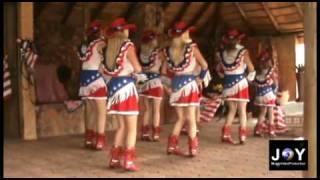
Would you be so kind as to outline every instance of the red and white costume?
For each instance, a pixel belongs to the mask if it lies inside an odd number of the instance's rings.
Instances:
[[[256,76],[254,83],[255,84],[257,89],[257,93],[255,99],[254,104],[258,106],[274,107],[276,102],[276,95],[274,91],[272,86],[274,83],[273,79],[272,78],[274,74],[274,68],[268,68],[270,69],[265,69],[261,71],[263,72],[257,75]]]
[[[131,115],[139,115],[138,102],[138,95],[135,84],[135,80],[132,75],[134,71],[133,66],[127,56],[128,50],[130,47],[134,47],[134,45],[129,39],[122,44],[119,54],[116,58],[116,63],[115,67],[112,71],[106,67],[105,74],[112,77],[108,83],[108,101],[107,106],[108,110],[108,114]]]
[[[163,87],[162,82],[160,78],[160,69],[162,64],[162,60],[159,57],[160,49],[154,49],[151,53],[150,55],[145,55],[141,53],[139,58],[143,71],[147,76],[148,80],[144,83],[140,90],[140,96],[147,97],[145,98],[160,99],[161,101],[163,94]]]
[[[245,75],[246,64],[244,62],[244,56],[246,52],[246,49],[242,47],[244,46],[237,45],[235,51],[230,53],[225,52],[227,51],[222,51],[218,52],[218,57],[220,60],[219,67],[219,71],[224,74],[223,85],[223,97],[227,100],[238,101],[242,101],[249,102],[249,97],[248,82]]]
[[[198,46],[194,43],[189,43],[185,45],[184,51],[183,60],[176,66],[171,58],[170,52],[170,48],[168,47],[164,49],[164,54],[166,58],[168,65],[168,70],[174,73],[171,84],[173,92],[170,97],[170,104],[173,106],[199,106],[200,96],[200,92],[198,86],[196,82],[196,76],[199,76],[194,72],[197,67],[197,63],[195,57],[193,53],[193,47]]]
[[[99,53],[97,47],[100,46],[104,46],[105,44],[104,40],[99,38],[91,42],[88,46],[88,47],[83,46],[82,45],[81,50],[84,54],[84,56],[80,57],[80,59],[83,63],[82,64],[82,70],[80,76],[80,85],[79,96],[80,96],[84,99],[107,99],[107,93],[106,84],[103,78],[99,72],[98,70],[101,63],[103,59],[102,55]]]

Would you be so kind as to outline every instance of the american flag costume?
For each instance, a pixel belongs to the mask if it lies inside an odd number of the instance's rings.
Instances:
[[[218,71],[222,74],[224,74],[223,83],[223,96],[225,100],[242,101],[249,102],[249,97],[248,82],[245,75],[246,64],[244,62],[244,56],[246,52],[246,49],[242,46],[238,45],[236,46],[237,50],[236,51],[232,53],[228,53],[225,51],[220,51],[217,56],[220,61],[218,65]]]
[[[140,92],[140,96],[147,97],[145,98],[160,99],[161,101],[163,94],[163,87],[162,82],[160,76],[160,68],[162,64],[162,62],[160,58],[159,57],[160,49],[157,48],[153,50],[149,56],[143,55],[145,54],[140,53],[140,58],[139,58],[143,71],[146,75],[148,79],[139,90]]]
[[[88,45],[87,46],[84,42],[79,48],[78,55],[80,59],[82,62],[82,68],[80,76],[80,85],[79,96],[81,96],[83,100],[84,99],[107,99],[107,90],[105,81],[100,72],[98,71],[101,63],[103,59],[102,55],[98,51],[98,47],[100,46],[104,46],[105,44],[104,40],[100,38],[99,38],[95,40],[94,40]]]
[[[276,95],[273,88],[274,82],[272,78],[274,73],[274,68],[269,68],[264,70],[263,70],[261,74],[257,74],[255,78],[254,83],[257,89],[257,93],[255,99],[255,105],[259,106],[274,107],[276,102]]]
[[[108,83],[108,103],[107,101],[108,114],[131,115],[139,115],[138,102],[138,95],[137,90],[135,84],[135,79],[132,75],[134,71],[133,66],[127,56],[128,50],[130,47],[134,48],[134,44],[129,40],[123,42],[120,48],[120,51],[116,58],[116,64],[114,69],[110,69],[106,68],[104,72],[106,75],[111,76],[111,78]]]
[[[184,51],[183,60],[177,65],[175,65],[171,57],[170,48],[168,47],[164,49],[164,54],[166,58],[168,65],[168,70],[175,74],[172,79],[171,86],[173,91],[170,97],[170,104],[173,106],[200,106],[200,91],[198,86],[196,82],[196,76],[199,75],[194,73],[197,67],[197,63],[193,53],[193,47],[197,47],[197,45],[191,42],[186,44]],[[202,70],[200,74],[200,78],[204,80],[205,85],[207,85],[211,78],[209,72],[206,70]]]

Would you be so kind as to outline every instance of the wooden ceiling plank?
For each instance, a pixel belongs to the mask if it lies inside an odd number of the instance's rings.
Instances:
[[[302,20],[303,20],[304,16],[302,9],[299,3],[298,2],[294,2],[294,6],[295,5]]]
[[[279,30],[279,26],[277,22],[271,13],[268,7],[267,8],[267,4],[265,2],[261,2],[262,6],[270,19],[276,31],[281,32]]]
[[[247,25],[250,32],[249,32],[250,34],[254,33],[254,31],[253,27],[249,21],[245,13],[241,7],[238,2],[234,2],[234,4],[238,10],[241,16],[241,18],[246,25]]]
[[[296,15],[297,13],[295,11],[294,13],[282,14],[278,15],[274,15],[275,18],[286,16]]]

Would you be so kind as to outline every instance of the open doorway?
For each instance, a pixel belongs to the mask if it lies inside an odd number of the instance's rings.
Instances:
[[[297,36],[296,40],[295,49],[295,56],[296,74],[297,78],[296,89],[296,97],[297,101],[303,101],[303,95],[304,89],[303,91],[304,81],[303,79],[304,75],[305,56],[305,51],[304,40],[303,36]]]

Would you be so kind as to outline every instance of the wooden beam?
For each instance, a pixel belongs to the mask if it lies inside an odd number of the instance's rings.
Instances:
[[[48,2],[37,2],[39,3],[35,3],[35,10],[34,15],[35,17],[33,18],[39,19],[37,18],[41,17],[41,15],[42,13],[49,4]]]
[[[304,137],[308,142],[308,170],[303,172],[303,177],[308,178],[313,178],[317,177],[317,129],[314,127],[317,127],[317,79],[317,22],[317,2],[305,2],[304,13],[305,11],[304,19],[304,23],[305,33],[304,37],[305,51],[305,59],[304,86],[304,110],[303,133]]]
[[[166,32],[167,32],[168,29],[174,25],[174,22],[175,24],[178,20],[182,20],[181,19],[185,14],[188,8],[191,4],[191,2],[185,2],[182,7],[183,8],[180,8],[177,14],[166,29],[165,33]]]
[[[275,19],[276,18],[284,16],[289,16],[298,14],[295,12],[293,13],[284,14],[274,15]]]
[[[164,12],[170,5],[170,2],[162,2],[162,5],[161,5],[163,9]]]
[[[205,2],[207,3],[204,3],[193,18],[189,23],[189,25],[193,25],[197,24],[198,21],[207,10],[210,6],[211,3],[209,2]]]
[[[283,6],[270,8],[268,9],[273,10],[284,9],[296,7],[293,5],[286,5],[288,6]]]
[[[138,4],[137,2],[131,2],[128,6],[128,7],[126,11],[122,16],[123,17],[127,20],[131,17],[134,11]]]
[[[299,3],[300,2],[294,2],[295,7],[296,7],[299,14],[301,18],[302,21],[304,17],[304,15],[302,9]]]
[[[99,18],[99,17],[103,11],[103,10],[108,3],[109,2],[101,2],[97,5],[98,6],[91,11],[92,12],[91,15],[92,13],[90,20],[91,18],[91,22],[92,21],[96,19]]]
[[[61,21],[62,24],[65,24],[67,21],[73,10],[77,3],[75,2],[68,2],[68,4],[66,6],[66,10],[64,15]]]
[[[21,87],[19,90],[20,118],[21,118],[22,136],[24,140],[33,140],[37,139],[37,127],[36,118],[35,103],[34,105],[35,99],[35,88],[34,84],[29,83],[27,79],[21,74],[27,73],[26,66],[21,64],[18,66],[22,66],[22,72],[19,71],[19,87]],[[19,2],[18,5],[18,37],[21,37],[23,39],[29,39],[34,40],[34,22],[33,2]]]
[[[209,22],[212,21],[210,29],[210,34],[208,34],[212,37],[215,37],[215,35],[217,28],[216,29],[217,25],[221,22],[221,14],[222,4],[223,4],[222,2],[218,2],[216,5],[216,6],[213,16],[208,20]],[[214,36],[211,36],[212,35]]]
[[[254,31],[253,27],[249,21],[245,13],[238,2],[234,2],[234,4],[238,10],[241,16],[242,21],[248,26],[249,32],[251,34],[255,32],[255,29]]]
[[[299,35],[304,34],[304,31],[300,29],[301,30],[293,32],[289,32],[277,33],[279,32],[275,33],[258,33],[252,34],[254,35],[249,34],[249,36],[256,37],[272,36],[274,37],[281,36],[295,35]]]
[[[209,42],[208,46],[207,44],[208,49],[214,50],[216,48],[218,40],[220,39],[217,39],[216,33],[221,24],[222,20],[221,19],[221,11],[223,3],[224,2],[218,2],[216,5],[215,10],[212,16],[212,23],[210,28],[208,28],[210,33],[208,34],[210,35],[206,36],[211,38],[208,38]],[[214,71],[214,65],[212,60],[207,59],[208,66],[210,67],[209,69],[211,72]],[[208,55],[212,57],[214,56],[213,53],[213,51],[210,51]]]
[[[215,7],[213,11],[212,11],[210,16],[209,17],[206,21],[201,27],[197,28],[198,29],[195,35],[197,36],[198,35],[202,34],[206,27],[207,30],[207,25],[212,23],[210,22],[214,19],[216,10],[217,10],[217,5],[221,2],[219,2],[215,4],[214,3]]]
[[[278,24],[281,25],[287,25],[290,24],[288,25],[293,24],[303,24],[303,21],[299,20],[297,21],[292,21],[281,23]]]
[[[267,14],[273,25],[276,31],[279,32],[279,26],[276,20],[275,19],[267,6],[268,5],[264,2],[261,2],[262,6]]]

